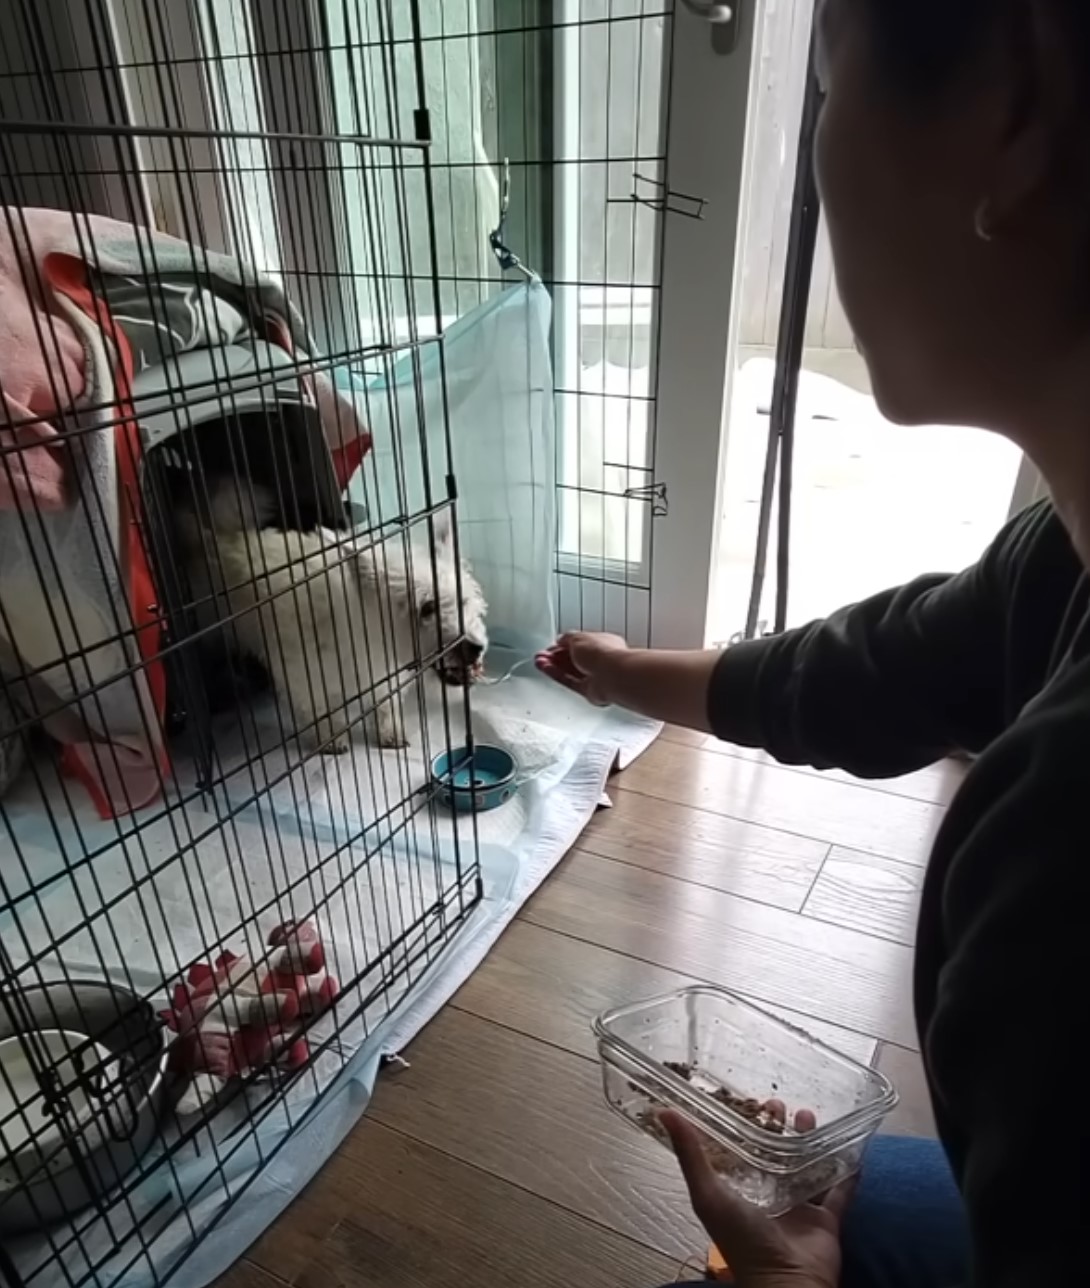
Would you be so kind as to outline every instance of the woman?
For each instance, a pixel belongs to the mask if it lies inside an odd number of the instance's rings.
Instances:
[[[568,635],[538,660],[542,671],[586,696],[767,749],[780,759],[877,777],[912,771],[958,748],[980,754],[934,843],[918,929],[915,998],[919,1035],[944,1151],[925,1143],[879,1142],[871,1151],[855,1196],[841,1190],[774,1223],[734,1201],[717,1183],[683,1121],[669,1123],[697,1212],[746,1288],[1028,1286],[1088,1282],[1089,1149],[1074,1031],[1088,1014],[1086,896],[1090,863],[1090,304],[1090,0],[828,0],[819,6],[819,68],[826,97],[815,151],[840,290],[884,414],[901,423],[962,423],[989,427],[1017,443],[1042,471],[1054,500],[1015,519],[976,566],[955,577],[927,577],[784,635],[718,653],[635,652],[613,637]]]

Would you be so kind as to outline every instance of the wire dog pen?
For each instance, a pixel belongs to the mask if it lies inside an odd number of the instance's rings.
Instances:
[[[0,1005],[0,1279],[17,1286],[163,1280],[176,1271],[312,1110],[357,1049],[439,957],[482,894],[473,830],[439,844],[431,787],[418,788],[403,747],[369,760],[371,782],[337,769],[341,739],[381,736],[384,710],[395,711],[424,761],[470,743],[465,688],[437,683],[432,671],[463,682],[481,650],[467,626],[450,443],[436,462],[422,398],[412,424],[387,407],[395,443],[419,435],[425,505],[367,491],[362,512],[342,499],[350,474],[368,471],[368,391],[395,368],[415,370],[441,331],[428,108],[419,5],[173,4],[161,0],[3,0],[0,78],[0,254],[6,337],[0,360]],[[353,808],[319,824],[297,784],[318,761]],[[359,568],[374,580],[372,609],[358,622],[347,604]],[[353,99],[350,125],[331,109],[331,78],[346,69]],[[266,806],[274,791],[293,801],[297,826]],[[243,566],[227,566],[224,532],[238,534]],[[184,1106],[167,1094],[167,1073],[188,1079]],[[223,504],[234,508],[233,528],[216,527]]]
[[[353,1055],[446,950],[482,896],[477,825],[441,834],[419,766],[472,742],[465,689],[437,684],[431,671],[474,666],[473,586],[459,556],[458,490],[447,410],[422,388],[445,327],[494,295],[519,260],[538,270],[554,301],[557,532],[552,586],[559,622],[649,638],[654,523],[667,509],[655,462],[656,351],[664,216],[700,217],[702,202],[670,191],[664,170],[671,8],[648,0],[247,0],[0,0],[0,270],[6,345],[0,360],[0,1046],[0,1208],[0,1280],[15,1285],[161,1283],[183,1268],[320,1104]],[[382,737],[380,710],[394,710],[413,744],[347,763],[339,744]],[[342,601],[344,568],[363,559],[382,589],[360,623]],[[258,529],[230,569],[220,537]],[[330,784],[321,813],[307,789],[315,769]]]

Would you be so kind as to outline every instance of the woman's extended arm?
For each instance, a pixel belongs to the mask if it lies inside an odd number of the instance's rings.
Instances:
[[[771,638],[744,643],[724,652],[629,650],[617,636],[568,633],[537,659],[541,671],[597,703],[614,703],[661,720],[711,732],[727,741],[764,748],[783,762],[845,769],[861,777],[879,778],[909,772],[957,750],[981,751],[1005,726],[1018,695],[1007,692],[1008,652],[1018,653],[1028,674],[1026,653],[1038,638],[1049,639],[1080,570],[1069,540],[1049,506],[1033,508],[1008,525],[978,563],[960,574],[927,576],[844,609],[825,619]],[[1020,573],[1027,544],[1048,575],[1029,579]],[[1030,623],[1032,639],[1012,635],[1012,623]]]

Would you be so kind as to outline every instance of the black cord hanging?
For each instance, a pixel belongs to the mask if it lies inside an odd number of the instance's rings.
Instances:
[[[773,391],[753,576],[744,637],[751,640],[756,635],[767,567],[773,497],[776,490],[777,466],[779,477],[775,625],[776,633],[785,630],[790,580],[791,513],[797,398],[813,267],[821,210],[814,169],[813,144],[823,96],[814,66],[815,38],[812,31],[808,61],[778,336]]]
[[[505,157],[502,164],[502,175],[498,223],[489,235],[489,243],[503,272],[518,271],[531,281],[537,281],[537,277],[507,245],[507,221],[510,205],[510,165],[509,158]]]

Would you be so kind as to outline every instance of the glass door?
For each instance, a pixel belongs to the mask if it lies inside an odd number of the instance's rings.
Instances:
[[[981,430],[947,426],[901,427],[884,420],[877,408],[838,295],[812,170],[812,139],[820,107],[811,49],[813,0],[767,0],[760,42],[740,308],[739,345],[730,360],[735,390],[728,424],[721,514],[709,613],[709,640],[722,644],[796,625],[925,572],[956,571],[977,559],[1013,509],[1033,498],[1035,484],[1015,446]]]
[[[732,344],[752,67],[759,8],[755,0],[720,7],[695,0],[564,0],[554,7],[553,255],[559,491],[558,616],[562,626],[613,630],[636,642],[678,647],[704,644],[719,509],[724,420],[730,393],[726,359]]]

